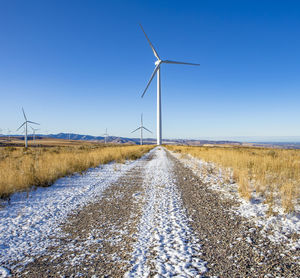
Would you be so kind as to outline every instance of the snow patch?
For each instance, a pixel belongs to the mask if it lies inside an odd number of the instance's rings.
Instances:
[[[1,278],[10,277],[10,272],[7,268],[0,266],[0,276]]]

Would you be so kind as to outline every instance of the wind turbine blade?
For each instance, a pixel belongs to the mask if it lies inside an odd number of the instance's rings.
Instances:
[[[37,125],[41,125],[38,123],[30,121],[26,121],[29,123],[36,124]]]
[[[25,122],[15,131],[17,131],[27,123]]]
[[[23,113],[25,120],[26,122],[27,120],[27,118],[24,111],[23,106],[22,108]]]
[[[163,63],[172,64],[181,64],[190,65],[199,66],[200,64],[191,63],[183,62],[173,61],[169,60],[166,60],[162,61]]]
[[[143,127],[144,129],[151,133],[153,133],[145,127]]]
[[[155,68],[150,78],[149,82],[148,82],[146,87],[141,97],[143,97],[146,92],[148,88],[156,73],[160,66],[160,62]]]
[[[142,128],[140,127],[131,132],[132,133],[133,133],[138,130]]]
[[[157,52],[151,42],[144,30],[141,24],[139,24],[142,30],[145,35],[147,40],[148,40],[149,45],[150,43],[150,47],[151,47],[154,54],[157,59],[160,60],[159,56]]]

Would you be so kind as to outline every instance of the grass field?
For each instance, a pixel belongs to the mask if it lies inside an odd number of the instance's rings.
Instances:
[[[60,139],[43,137],[44,138],[39,138],[34,141],[33,141],[31,137],[29,141],[28,139],[28,146],[31,147],[41,147],[70,146],[93,145],[95,145],[99,146],[101,143],[93,141],[73,140]],[[11,137],[8,141],[8,137],[0,137],[0,147],[3,146],[10,146],[23,147],[24,145],[24,141],[25,140],[20,137]]]
[[[269,204],[270,213],[274,213],[273,210],[274,205],[279,203],[288,213],[294,211],[296,204],[299,204],[300,192],[300,150],[275,149],[265,148],[232,147],[198,147],[176,146],[167,146],[167,148],[173,151],[191,155],[207,162],[213,162],[217,167],[221,168],[225,181],[229,182],[232,177],[238,184],[238,189],[241,196],[247,199],[251,199],[252,193],[255,192],[260,196],[264,198],[265,202]],[[207,175],[213,169],[202,169]]]
[[[26,149],[22,147],[4,147],[0,148],[0,197],[6,197],[17,191],[26,190],[33,186],[49,186],[59,178],[78,172],[83,172],[90,168],[113,161],[122,162],[129,159],[137,159],[150,150],[154,146],[139,146],[135,145],[131,146],[118,145],[82,143],[74,142],[68,146],[65,144],[60,144],[60,146],[53,146],[54,142],[59,145],[56,141],[51,143],[51,147],[38,147]]]

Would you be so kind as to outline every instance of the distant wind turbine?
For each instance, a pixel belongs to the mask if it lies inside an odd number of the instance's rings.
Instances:
[[[153,133],[145,127],[143,125],[143,114],[141,114],[141,126],[139,127],[130,133],[133,133],[140,129],[140,145],[143,145],[143,129],[147,130],[148,132]]]
[[[107,133],[107,127],[106,130],[104,134],[102,135],[104,135],[105,143],[106,145],[107,141],[107,137],[110,135]]]
[[[18,131],[21,127],[25,126],[25,148],[29,147],[28,146],[27,139],[28,127],[28,123],[39,125],[39,123],[34,122],[27,120],[27,118],[25,114],[23,107],[22,110],[25,121],[17,130]]]
[[[31,128],[33,132],[33,139],[35,145],[35,132],[41,129],[36,129],[31,127]]]
[[[8,141],[10,141],[10,135],[11,131],[8,127],[7,131],[8,133]]]
[[[140,25],[140,26],[142,30],[145,35],[148,42],[157,60],[155,63],[155,68],[145,89],[142,95],[142,97],[144,96],[149,86],[155,75],[156,73],[157,75],[157,145],[161,145],[162,141],[162,126],[161,107],[161,82],[160,73],[161,67],[160,69],[161,64],[165,63],[168,64],[180,64],[198,66],[201,64],[198,64],[182,62],[167,60],[161,60],[158,54],[147,35],[146,34],[141,24]]]

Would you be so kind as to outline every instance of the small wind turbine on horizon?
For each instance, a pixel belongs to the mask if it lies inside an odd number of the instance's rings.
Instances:
[[[27,118],[24,111],[23,107],[22,106],[22,110],[25,121],[17,130],[18,131],[21,127],[25,126],[25,148],[29,147],[28,146],[27,138],[28,128],[28,123],[39,125],[41,124],[27,120]]]
[[[141,126],[136,129],[130,133],[133,133],[140,129],[140,137],[141,135],[140,140],[140,145],[143,145],[143,129],[147,130],[148,132],[153,133],[145,127],[143,125],[143,114],[141,114]]]
[[[35,145],[35,132],[41,129],[37,129],[33,128],[30,126],[33,132],[33,141]]]
[[[107,137],[110,135],[107,133],[107,127],[106,130],[104,134],[102,135],[104,135],[105,143],[106,145],[107,141]]]
[[[160,76],[161,72],[161,64],[165,63],[166,64],[179,64],[188,65],[199,66],[200,64],[191,63],[174,61],[168,60],[162,60],[155,49],[147,35],[144,30],[141,24],[140,25],[140,26],[155,56],[157,60],[155,63],[155,68],[145,89],[142,95],[142,99],[145,94],[149,86],[155,75],[156,73],[157,75],[157,145],[161,145],[162,141],[162,126],[161,107],[161,80]]]
[[[8,127],[7,129],[8,135],[8,141],[10,141],[10,135],[11,131]]]

